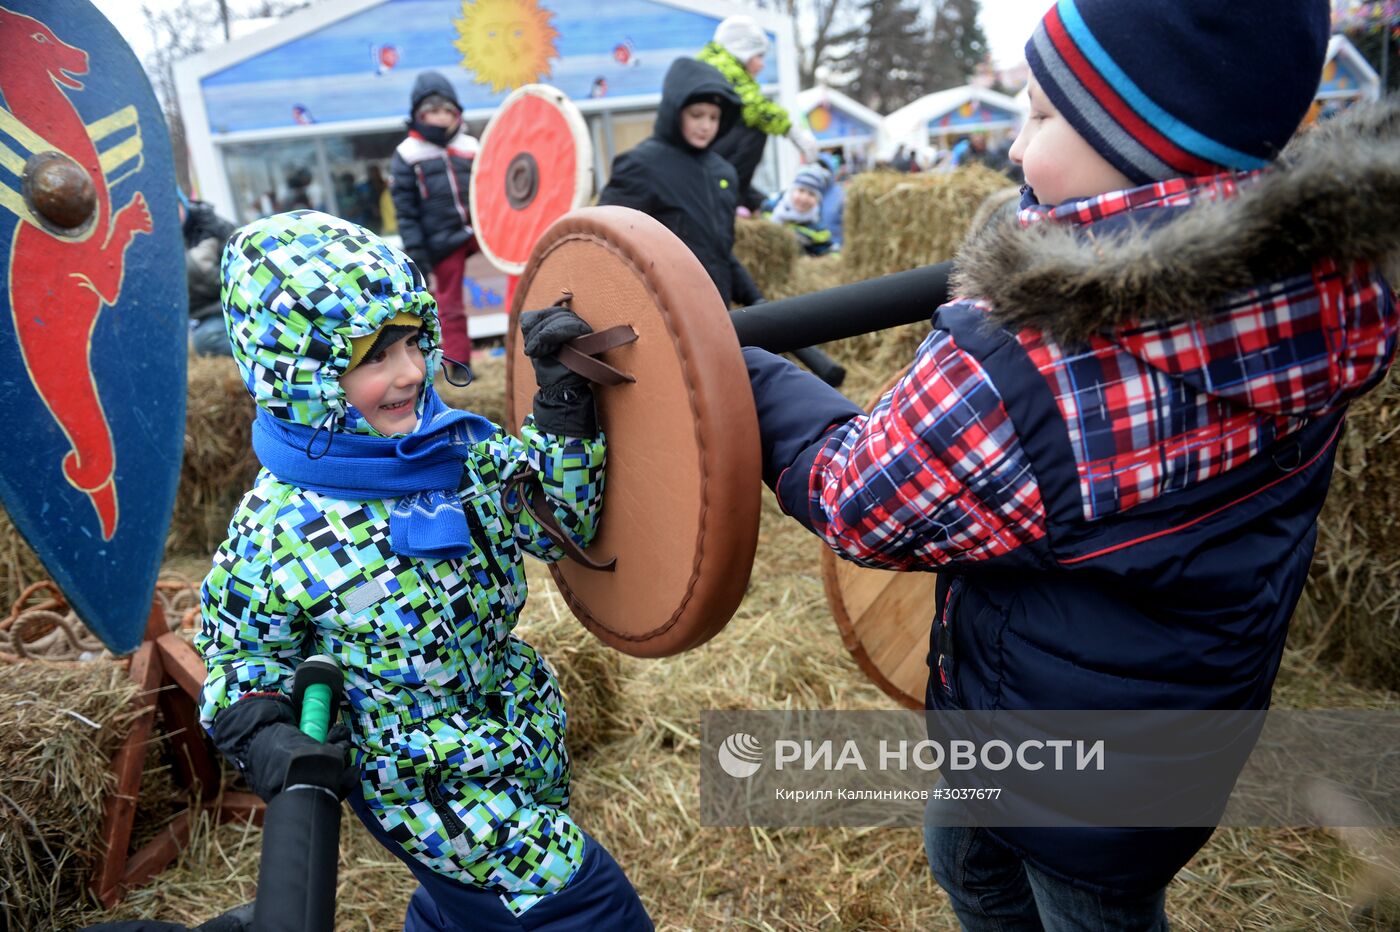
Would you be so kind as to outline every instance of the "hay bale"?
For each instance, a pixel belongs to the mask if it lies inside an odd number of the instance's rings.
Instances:
[[[875,172],[859,174],[848,183],[845,209],[843,250],[853,281],[876,277],[953,258],[969,228],[970,222],[986,199],[1007,186],[1007,176],[975,164],[950,173],[918,174]]]
[[[837,287],[849,283],[849,268],[840,252],[834,252],[823,256],[800,255],[796,260],[792,273],[785,286],[771,294],[764,293],[771,299],[781,299]]]
[[[104,801],[115,782],[108,763],[131,726],[131,703],[138,689],[118,663],[100,661],[78,664],[18,663],[5,665],[0,680],[0,766],[4,773],[0,795],[0,899],[7,929],[74,928],[79,914],[93,905],[87,885],[100,851]]]
[[[801,250],[793,233],[782,226],[763,219],[738,219],[735,228],[736,236],[734,254],[753,278],[760,292],[768,299],[787,295]]]
[[[113,910],[89,909],[77,923],[56,927],[69,929],[95,923],[144,919],[181,923],[191,929],[255,898],[263,832],[257,827],[237,821],[219,826],[207,810],[194,818],[189,843],[175,863],[152,883],[129,892]],[[349,811],[342,811],[336,897],[336,928],[342,931],[401,929],[407,903],[417,884],[408,868],[381,846]],[[35,926],[47,930],[56,926]]]
[[[38,558],[9,518],[4,509],[0,506],[0,611],[7,611],[26,588],[35,583],[50,578]]]
[[[572,814],[615,855],[661,929],[861,929],[914,930],[956,927],[956,918],[927,871],[919,828],[727,829],[699,823],[700,716],[705,709],[890,708],[889,700],[866,680],[844,649],[826,609],[814,540],[765,496],[760,544],[748,597],[726,629],[703,648],[659,661],[618,657],[622,689],[609,742],[581,755],[574,771]],[[1174,926],[1191,929],[1345,929],[1361,860],[1322,830],[1226,829],[1218,832],[1173,884],[1167,906]],[[239,825],[213,826],[201,819],[182,862],[151,886],[133,892],[114,913],[90,912],[84,920],[147,917],[197,924],[251,898],[256,878],[259,831]],[[342,834],[338,909],[341,929],[397,928],[415,881],[348,816]],[[1311,705],[1312,698],[1297,691],[1323,684],[1323,704],[1397,709],[1400,699],[1335,689],[1337,682],[1288,653],[1277,693]],[[564,674],[567,664],[551,646],[555,597],[539,565],[531,563],[531,600],[522,630]],[[570,694],[571,730],[588,699]]]
[[[256,409],[231,357],[191,357],[189,361],[184,458],[166,549],[167,553],[210,553],[226,538],[229,521],[242,495],[250,488],[260,465],[251,448],[251,425]]]
[[[452,407],[472,411],[504,426],[506,415],[506,356],[484,354],[475,355],[472,361],[474,378],[471,384],[465,387],[453,386],[440,373],[435,382],[435,388],[446,404]]]
[[[1367,684],[1400,691],[1400,592],[1394,584],[1400,565],[1400,377],[1393,368],[1383,383],[1353,406],[1338,451],[1329,497],[1320,518],[1317,550],[1308,585],[1293,621],[1289,644]]]

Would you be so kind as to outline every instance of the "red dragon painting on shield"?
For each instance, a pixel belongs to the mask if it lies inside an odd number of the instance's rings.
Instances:
[[[100,312],[116,304],[123,287],[126,251],[136,235],[152,233],[151,215],[140,191],[113,213],[107,173],[140,146],[139,132],[115,150],[99,153],[95,140],[124,124],[120,114],[86,125],[67,95],[84,87],[77,77],[88,73],[88,53],[62,41],[41,21],[0,6],[0,31],[6,49],[0,57],[0,90],[6,109],[0,111],[0,127],[34,153],[57,152],[79,166],[95,187],[95,207],[89,220],[71,230],[56,230],[39,219],[11,189],[0,189],[0,203],[20,215],[11,246],[8,289],[15,330],[29,378],[71,446],[61,463],[64,478],[89,499],[99,518],[103,539],[111,539],[117,529],[119,512],[115,481],[116,457],[112,435],[91,368],[91,337]],[[0,156],[18,157],[0,145]]]

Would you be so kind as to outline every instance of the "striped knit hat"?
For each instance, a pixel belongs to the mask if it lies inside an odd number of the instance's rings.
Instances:
[[[810,164],[800,167],[794,178],[793,184],[806,188],[818,196],[824,195],[830,185],[831,179],[830,174],[824,166],[817,164]]]
[[[1059,0],[1044,17],[1025,48],[1033,75],[1053,105],[1098,153],[1137,185],[1167,178],[1264,167],[1292,137],[1317,92],[1331,28],[1328,0]]]

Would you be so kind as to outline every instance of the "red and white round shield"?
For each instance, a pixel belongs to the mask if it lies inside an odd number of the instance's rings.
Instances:
[[[586,205],[592,193],[593,175],[592,149],[587,126],[577,107],[557,88],[533,83],[517,89],[502,103],[483,132],[480,151],[475,159],[470,184],[470,202],[477,238],[483,253],[498,268],[509,275],[521,275],[536,242],[550,225],[573,209]]]

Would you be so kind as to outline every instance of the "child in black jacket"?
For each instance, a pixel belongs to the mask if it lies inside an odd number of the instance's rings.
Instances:
[[[412,92],[408,135],[397,147],[391,162],[391,192],[404,251],[426,276],[439,310],[444,355],[449,369],[468,369],[455,375],[469,377],[471,345],[463,299],[463,282],[466,259],[478,250],[469,209],[469,183],[471,170],[479,142],[465,132],[460,103],[449,81],[438,72],[426,71],[418,75]]]
[[[748,305],[763,299],[749,274],[733,255],[735,214],[738,203],[738,181],[734,166],[710,150],[710,145],[738,118],[741,101],[718,69],[694,59],[682,58],[674,61],[665,76],[661,101],[652,136],[614,160],[611,177],[599,196],[599,204],[635,208],[659,220],[688,246],[705,267],[727,306],[734,303]]]

